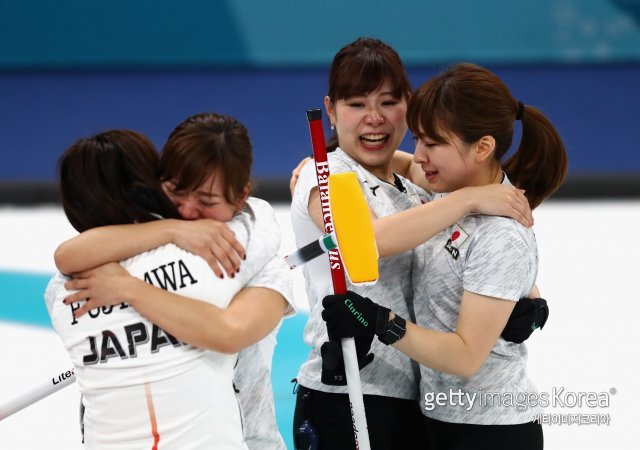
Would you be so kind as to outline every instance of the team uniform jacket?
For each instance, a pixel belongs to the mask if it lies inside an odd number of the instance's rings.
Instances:
[[[199,349],[180,341],[141,316],[129,304],[98,308],[76,319],[71,312],[80,306],[61,303],[68,294],[63,285],[67,278],[58,272],[50,281],[45,298],[54,328],[60,336],[72,360],[85,407],[84,424],[85,444],[88,449],[202,449],[206,448],[245,449],[240,408],[232,382],[237,356]],[[276,289],[291,303],[291,283],[286,265],[276,253],[279,246],[279,230],[272,210],[266,202],[253,198],[243,212],[235,216],[228,224],[248,251],[237,277],[221,279],[216,277],[203,259],[171,244],[134,256],[121,263],[131,274],[155,286],[186,296],[205,301],[224,308],[242,287],[255,285]],[[271,280],[278,280],[273,286],[267,286]]]

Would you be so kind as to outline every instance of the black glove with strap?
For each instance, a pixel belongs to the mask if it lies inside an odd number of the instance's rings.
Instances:
[[[528,339],[534,330],[538,328],[542,329],[546,323],[549,313],[549,309],[546,300],[541,298],[521,298],[516,304],[501,335],[505,340],[516,343],[521,343]]]
[[[329,385],[343,386],[347,384],[346,380],[345,367],[341,345],[341,341],[329,341],[322,344],[321,349],[322,362],[321,383]],[[361,370],[373,361],[375,354],[369,352],[373,340],[373,336],[369,337],[355,337],[355,344],[359,369]]]
[[[330,341],[337,341],[343,338],[354,337],[371,337],[384,334],[389,320],[389,309],[375,303],[367,298],[348,290],[345,294],[337,294],[324,297],[322,317],[327,323],[327,329]]]

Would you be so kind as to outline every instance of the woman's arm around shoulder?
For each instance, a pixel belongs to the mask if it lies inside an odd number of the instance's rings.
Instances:
[[[72,274],[88,270],[106,263],[119,261],[168,243],[173,243],[182,248],[204,258],[218,277],[223,277],[222,267],[228,275],[233,274],[240,265],[240,260],[244,255],[244,248],[236,239],[226,223],[205,219],[190,221],[168,219],[138,224],[117,225],[94,228],[60,244],[53,255],[58,270],[66,274]]]
[[[206,302],[182,296],[151,285],[131,275],[119,263],[110,263],[83,273],[79,277],[67,282],[64,287],[69,290],[78,290],[66,298],[64,303],[84,303],[73,312],[77,319],[96,307],[119,304],[124,302],[130,305],[144,317],[179,339],[192,345],[225,353],[235,353],[261,339],[276,327],[287,311],[289,303],[281,293],[272,289],[256,287],[243,288],[233,298],[230,305],[225,309]]]

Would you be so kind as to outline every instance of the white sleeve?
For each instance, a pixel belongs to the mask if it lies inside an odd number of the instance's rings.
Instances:
[[[477,231],[472,239],[467,256],[467,262],[463,275],[463,284],[464,290],[481,295],[508,300],[516,301],[528,294],[533,286],[537,273],[537,250],[535,246],[535,238],[531,239],[526,236],[527,231],[511,221],[503,219],[497,219],[485,223],[481,232]]]
[[[50,280],[45,291],[44,296],[45,304],[48,312],[50,316],[51,316],[54,305],[56,301],[60,300],[60,297],[69,295],[70,292],[64,288],[64,283],[71,278],[57,272]]]
[[[253,216],[253,227],[251,237],[256,236],[258,241],[264,246],[261,251],[267,250],[269,252],[275,252],[279,249],[281,237],[280,227],[277,221],[274,209],[269,203],[264,200],[254,197],[250,197],[247,202]]]
[[[308,207],[309,196],[312,189],[317,186],[317,181],[315,169],[315,160],[310,160],[302,168],[293,193],[292,204],[292,208],[301,211],[306,211]]]
[[[284,317],[289,317],[296,314],[295,304],[293,298],[293,283],[290,271],[282,257],[275,255],[264,267],[264,268],[251,278],[245,287],[259,287],[271,289],[281,294],[288,303],[288,307]]]
[[[246,242],[246,260],[241,263],[239,275],[242,285],[244,285],[264,268],[267,263],[276,255],[280,247],[281,235],[280,228],[277,222],[274,211],[270,204],[263,200],[251,197],[247,202],[247,208],[242,214],[241,221],[234,219],[235,223],[229,222],[231,229],[235,232],[237,237],[243,233],[247,234]]]

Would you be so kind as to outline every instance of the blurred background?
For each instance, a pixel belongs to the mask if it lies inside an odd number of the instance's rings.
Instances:
[[[234,115],[248,127],[253,142],[256,194],[276,204],[283,229],[283,255],[294,249],[288,217],[288,178],[296,163],[311,152],[305,109],[322,107],[327,88],[327,72],[333,55],[344,45],[363,35],[379,38],[393,46],[403,58],[414,88],[449,64],[466,60],[486,66],[502,77],[517,98],[544,111],[560,131],[569,155],[569,176],[563,187],[535,213],[541,260],[539,283],[552,308],[549,326],[530,343],[532,376],[542,390],[564,385],[568,390],[616,392],[609,410],[586,411],[611,414],[611,425],[550,425],[545,428],[548,449],[631,448],[639,390],[627,363],[640,334],[624,320],[639,311],[636,285],[638,242],[633,231],[640,218],[640,0],[539,0],[535,2],[483,1],[298,1],[112,0],[107,2],[22,0],[0,0],[0,369],[0,404],[68,367],[65,351],[50,327],[41,297],[49,277],[55,270],[51,256],[59,241],[75,235],[59,208],[55,182],[57,156],[75,139],[111,128],[132,128],[148,135],[160,149],[174,125],[196,112],[213,111]],[[0,422],[0,447],[9,449],[54,448],[82,448],[77,437],[77,388],[71,387]],[[292,399],[290,382],[307,353],[300,335],[306,319],[304,288],[297,272],[296,298],[304,313],[284,323],[275,356],[274,381],[280,428],[289,444]],[[409,135],[402,148],[413,151]]]
[[[0,106],[1,114],[0,182],[4,202],[18,202],[31,189],[30,201],[45,201],[47,183],[54,181],[56,157],[76,138],[111,128],[132,128],[149,135],[159,148],[175,125],[192,113],[211,109],[236,116],[249,128],[255,148],[254,174],[270,195],[288,195],[283,183],[297,162],[310,151],[304,110],[321,106],[326,91],[328,67],[336,50],[360,36],[376,36],[396,48],[406,64],[415,88],[449,63],[469,61],[488,66],[502,76],[516,97],[547,112],[566,142],[570,161],[569,181],[560,194],[573,195],[638,194],[640,128],[636,123],[640,113],[640,6],[639,0],[542,0],[527,2],[461,0],[453,3],[427,1],[340,1],[304,2],[285,0],[262,1],[188,0],[180,3],[154,0],[91,2],[72,0],[52,3],[40,0],[0,1]],[[412,150],[408,139],[403,147]]]

